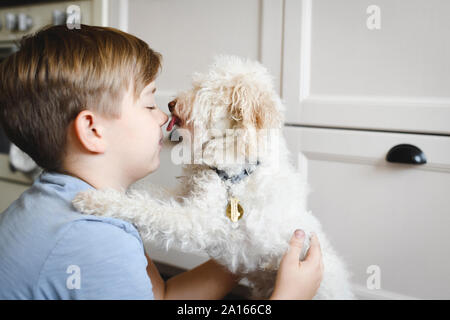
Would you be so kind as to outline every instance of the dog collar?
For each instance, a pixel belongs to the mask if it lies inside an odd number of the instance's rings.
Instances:
[[[226,207],[226,216],[231,220],[233,228],[239,228],[238,220],[242,218],[244,214],[244,209],[239,203],[239,199],[232,195],[231,185],[227,184],[226,183],[228,203]],[[248,164],[238,175],[229,176],[226,172],[215,167],[209,167],[215,171],[218,175],[225,183],[229,181],[234,184],[240,181],[255,171],[257,166],[261,163],[258,159],[256,165],[252,165]]]
[[[256,165],[248,165],[243,169],[241,173],[237,174],[238,175],[229,176],[226,171],[218,169],[219,168],[213,167],[209,167],[213,170],[214,170],[223,181],[229,181],[234,184],[239,182],[247,176],[248,176],[255,171],[257,166],[261,163],[258,159]]]

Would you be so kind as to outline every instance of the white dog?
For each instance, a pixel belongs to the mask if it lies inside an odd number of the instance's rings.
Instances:
[[[167,128],[169,132],[177,123],[183,142],[176,145],[190,161],[184,167],[184,181],[176,195],[165,190],[148,187],[132,188],[125,193],[111,190],[81,192],[73,201],[74,205],[84,213],[118,218],[132,222],[138,229],[144,242],[152,242],[168,249],[173,246],[188,251],[202,250],[233,272],[245,276],[251,285],[253,298],[267,298],[272,293],[279,263],[288,248],[288,243],[295,229],[302,229],[307,234],[301,260],[309,248],[309,235],[314,231],[319,239],[323,255],[324,273],[322,283],[314,299],[353,299],[349,281],[349,275],[343,263],[331,246],[318,221],[306,208],[307,184],[290,162],[288,149],[281,134],[284,107],[273,87],[273,79],[260,63],[231,56],[219,56],[207,74],[195,74],[191,91],[180,93],[170,105],[172,118]]]

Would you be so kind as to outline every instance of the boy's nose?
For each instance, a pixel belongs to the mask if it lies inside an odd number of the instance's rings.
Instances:
[[[174,100],[168,103],[168,105],[169,110],[172,114],[174,107],[175,109],[176,101],[176,100]]]

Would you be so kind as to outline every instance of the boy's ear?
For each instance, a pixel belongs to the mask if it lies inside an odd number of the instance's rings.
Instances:
[[[75,134],[78,139],[79,143],[87,150],[94,153],[104,153],[106,149],[106,142],[104,136],[104,129],[101,123],[98,115],[89,110],[82,110],[77,116],[74,121],[74,126]]]

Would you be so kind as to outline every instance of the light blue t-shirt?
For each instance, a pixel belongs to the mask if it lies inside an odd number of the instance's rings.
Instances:
[[[0,214],[0,299],[153,299],[152,285],[146,270],[147,262],[142,241],[135,227],[131,224],[122,220],[81,214],[73,207],[71,201],[79,191],[95,188],[78,178],[63,174],[44,172],[34,182],[7,210]]]

